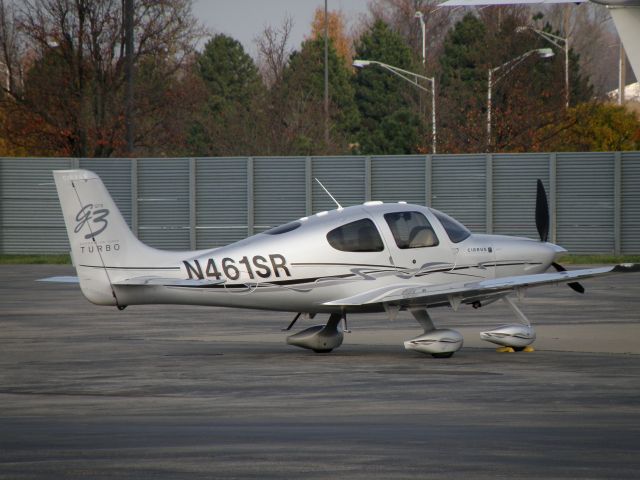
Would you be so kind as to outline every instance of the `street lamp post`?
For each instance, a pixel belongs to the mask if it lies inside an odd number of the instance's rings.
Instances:
[[[436,119],[435,92],[435,77],[428,77],[377,61],[369,60],[359,60],[357,59],[353,61],[353,66],[357,68],[363,68],[372,65],[376,65],[411,83],[418,88],[426,92],[431,93],[432,99],[432,153],[436,153],[437,136]],[[418,82],[418,78],[424,80],[431,84],[431,89],[426,88]]]
[[[422,62],[424,66],[426,63],[426,27],[423,14],[421,11],[417,11],[414,16],[416,18],[419,20],[421,26],[422,38]]]
[[[497,82],[503,78],[528,57],[534,54],[538,54],[542,58],[549,58],[554,56],[553,51],[549,48],[543,48],[531,50],[497,67],[491,68],[488,71],[487,102],[487,149],[489,149],[491,142],[492,89]],[[506,69],[501,75],[494,78],[494,75],[498,73],[501,69]]]
[[[569,37],[561,37],[545,31],[534,28],[530,26],[521,26],[516,28],[516,32],[521,32],[526,30],[530,30],[564,51],[565,57],[565,107],[568,108],[570,99],[569,78]]]

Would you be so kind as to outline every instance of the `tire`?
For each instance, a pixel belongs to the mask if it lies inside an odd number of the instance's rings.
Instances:
[[[449,358],[453,356],[454,352],[446,352],[442,353],[436,353],[432,354],[432,357],[437,358]]]

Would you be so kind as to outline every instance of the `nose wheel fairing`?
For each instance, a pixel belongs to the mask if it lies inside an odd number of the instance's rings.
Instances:
[[[525,315],[510,297],[506,296],[502,299],[512,310],[517,317],[521,320],[521,323],[504,325],[488,331],[481,332],[480,339],[493,343],[502,347],[511,348],[515,351],[522,351],[526,349],[535,341],[536,337],[535,331],[527,317]],[[503,352],[509,350],[499,350]],[[531,351],[532,349],[526,350]]]

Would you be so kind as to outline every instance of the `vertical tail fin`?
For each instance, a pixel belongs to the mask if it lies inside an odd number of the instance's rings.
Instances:
[[[118,305],[118,301],[112,285],[114,281],[121,279],[128,274],[127,267],[138,265],[152,264],[165,253],[147,246],[140,242],[131,231],[98,175],[86,170],[60,170],[53,173],[70,243],[72,259],[77,271],[83,295],[92,303],[104,305]]]

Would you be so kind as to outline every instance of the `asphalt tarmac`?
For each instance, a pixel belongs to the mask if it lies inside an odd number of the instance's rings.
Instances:
[[[75,285],[35,283],[39,277],[74,274],[68,266],[0,266],[0,479],[50,479],[321,478],[380,479],[431,478],[639,478],[640,463],[640,274],[622,275],[583,282],[588,291],[583,297],[562,286],[533,289],[521,305],[538,329],[537,352],[502,354],[477,338],[481,330],[513,321],[509,309],[499,304],[456,312],[441,308],[432,312],[437,325],[458,329],[465,335],[465,347],[450,359],[437,359],[404,350],[401,342],[421,332],[406,312],[393,324],[380,315],[352,316],[343,346],[332,353],[320,355],[286,345],[283,331],[293,315],[216,308],[159,306],[130,307],[123,311],[88,304]]]

